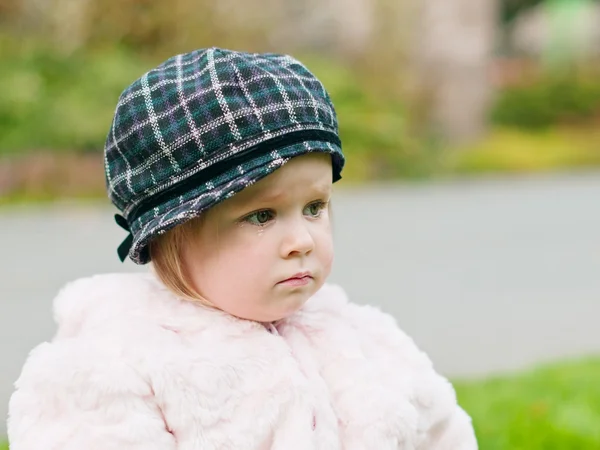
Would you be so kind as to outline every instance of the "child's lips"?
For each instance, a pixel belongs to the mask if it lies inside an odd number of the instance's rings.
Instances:
[[[312,274],[309,272],[303,272],[295,274],[291,277],[281,281],[278,283],[279,285],[296,286],[301,286],[305,285],[309,283],[313,280]]]
[[[278,283],[279,285],[292,286],[303,286],[311,282],[312,281],[312,277],[302,277],[300,278],[291,278]]]

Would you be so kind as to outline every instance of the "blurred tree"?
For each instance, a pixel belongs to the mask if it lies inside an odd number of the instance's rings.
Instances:
[[[487,114],[492,92],[489,74],[489,62],[493,54],[496,39],[497,19],[497,2],[493,0],[421,0],[421,10],[415,26],[415,40],[412,46],[415,78],[416,107],[422,111],[423,123],[420,125],[454,144],[461,144],[478,139],[485,133],[487,124]]]

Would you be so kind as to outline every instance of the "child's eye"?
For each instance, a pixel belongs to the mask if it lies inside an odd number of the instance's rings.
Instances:
[[[244,220],[253,224],[260,226],[264,225],[270,221],[274,219],[274,212],[270,210],[259,210],[245,217]]]
[[[308,215],[306,216],[319,217],[326,205],[326,203],[321,201],[317,201],[310,204],[305,207],[303,214]]]

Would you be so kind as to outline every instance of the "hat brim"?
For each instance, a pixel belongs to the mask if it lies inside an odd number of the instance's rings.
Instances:
[[[240,191],[272,173],[294,157],[305,154],[318,152],[332,154],[333,181],[340,179],[340,173],[344,163],[344,158],[340,147],[332,143],[320,141],[305,141],[277,149],[277,151],[251,161],[242,168],[234,168],[220,175],[209,183],[205,183],[187,191],[184,195],[169,200],[141,216],[131,224],[131,232],[133,236],[133,241],[128,255],[131,260],[137,264],[143,265],[150,261],[149,244],[152,239],[174,227],[198,216],[211,207],[231,197]]]

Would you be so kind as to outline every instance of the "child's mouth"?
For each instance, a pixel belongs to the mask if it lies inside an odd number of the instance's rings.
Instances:
[[[308,272],[302,272],[295,275],[278,283],[279,285],[294,286],[302,286],[310,283],[313,279],[312,275]]]

